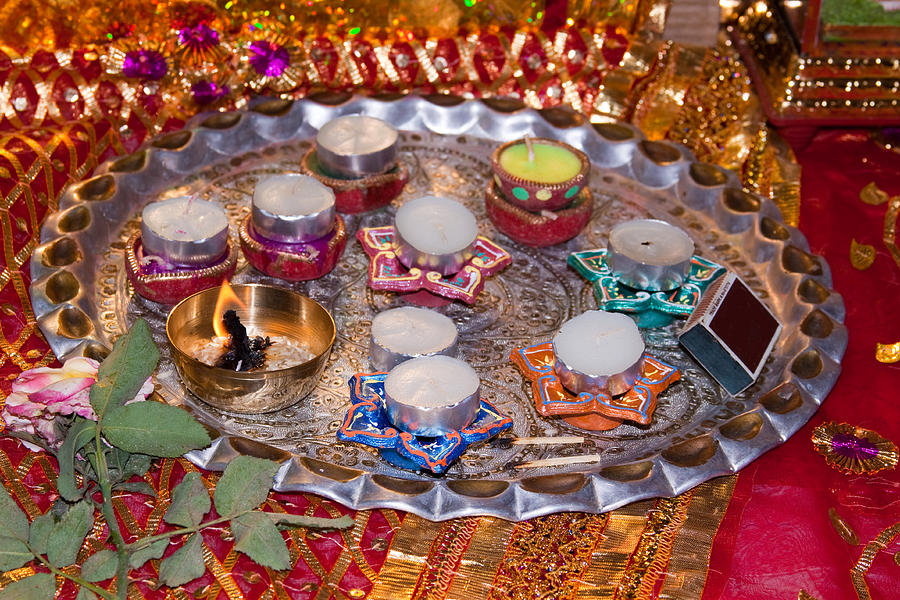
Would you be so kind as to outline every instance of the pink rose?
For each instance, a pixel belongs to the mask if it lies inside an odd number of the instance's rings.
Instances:
[[[99,363],[89,358],[79,357],[67,360],[61,368],[42,367],[29,370],[20,374],[12,385],[12,392],[7,398],[1,415],[9,431],[22,432],[45,439],[51,447],[59,446],[61,440],[54,424],[57,416],[77,415],[92,420],[97,418],[90,404],[89,395],[90,388],[96,380]],[[131,402],[144,400],[153,390],[152,378],[148,378],[137,395]]]

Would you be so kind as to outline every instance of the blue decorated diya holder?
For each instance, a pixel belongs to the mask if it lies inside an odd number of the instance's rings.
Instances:
[[[401,468],[419,471],[425,470],[438,475],[444,473],[455,460],[472,444],[483,442],[512,426],[512,419],[504,415],[491,403],[482,399],[474,421],[466,427],[433,437],[416,436],[396,428],[390,420],[385,405],[384,383],[387,373],[355,374],[349,381],[351,406],[336,434],[339,440],[359,443],[378,449],[385,460]]]
[[[635,314],[638,326],[645,328],[654,328],[668,325],[677,317],[688,317],[699,303],[701,296],[708,286],[727,270],[721,265],[695,255],[691,256],[689,274],[678,288],[665,291],[648,291],[634,288],[621,283],[607,263],[607,248],[571,253],[566,262],[591,283],[600,309]]]

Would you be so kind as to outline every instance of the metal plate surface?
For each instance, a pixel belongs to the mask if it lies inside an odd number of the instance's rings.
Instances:
[[[604,130],[564,111],[536,111],[504,103],[407,97],[393,100],[365,99],[266,101],[245,112],[200,115],[183,130],[151,140],[140,152],[103,165],[94,178],[69,188],[42,230],[42,243],[32,256],[32,300],[42,331],[58,356],[99,355],[138,317],[147,318],[162,352],[157,389],[168,402],[183,405],[220,434],[210,448],[187,455],[198,466],[215,470],[243,452],[280,461],[275,490],[316,492],[356,509],[392,507],[437,520],[470,515],[493,515],[516,521],[559,511],[604,512],[642,498],[675,495],[713,477],[735,472],[767,450],[784,442],[810,418],[835,384],[847,341],[842,298],[833,290],[826,261],[811,254],[802,233],[784,225],[771,201],[741,193],[735,176],[697,163],[686,149],[666,143],[643,143],[641,134],[627,126]],[[246,212],[256,180],[267,173],[299,172],[299,161],[322,124],[339,115],[358,113],[378,116],[401,128],[400,156],[411,168],[411,182],[391,207],[346,219],[351,234],[361,227],[388,224],[401,202],[424,193],[450,196],[464,202],[478,216],[480,232],[512,252],[514,263],[489,281],[473,307],[456,302],[438,309],[458,324],[462,356],[481,374],[484,396],[514,419],[514,437],[584,435],[584,444],[539,446],[492,443],[469,449],[443,478],[396,469],[367,447],[337,442],[333,435],[348,407],[348,378],[368,370],[367,347],[372,315],[404,303],[397,294],[371,291],[366,285],[367,257],[354,239],[333,272],[313,282],[290,284],[260,275],[241,260],[234,282],[264,282],[291,287],[321,302],[333,313],[339,333],[323,378],[312,395],[293,407],[260,416],[219,412],[192,396],[180,385],[163,332],[168,308],[133,295],[123,268],[124,241],[137,226],[142,205],[163,195],[191,193],[223,205],[233,220]],[[677,344],[678,323],[645,332],[648,351],[682,370],[682,380],[662,395],[651,426],[623,425],[609,432],[587,432],[537,415],[530,397],[530,386],[508,359],[512,349],[549,340],[564,321],[596,306],[590,285],[565,264],[570,252],[606,246],[608,232],[616,223],[637,217],[663,219],[684,228],[695,241],[697,253],[735,271],[772,309],[786,327],[758,382],[737,397],[728,396]],[[497,231],[485,216],[483,193],[490,176],[489,154],[498,143],[526,135],[559,138],[585,150],[594,164],[591,181],[596,213],[584,233],[564,245],[538,249],[516,244]],[[596,454],[595,462],[536,468],[520,468],[527,460]]]

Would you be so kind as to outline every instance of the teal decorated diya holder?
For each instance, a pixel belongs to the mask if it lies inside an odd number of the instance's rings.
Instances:
[[[599,306],[603,310],[634,314],[638,325],[643,328],[661,327],[673,322],[676,317],[688,317],[698,304],[705,289],[726,271],[721,265],[695,255],[690,257],[689,273],[680,286],[672,290],[652,291],[633,288],[622,283],[607,263],[607,248],[571,253],[566,262],[591,283]]]

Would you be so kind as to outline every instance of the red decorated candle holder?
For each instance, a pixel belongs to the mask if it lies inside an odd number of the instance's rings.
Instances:
[[[510,356],[511,360],[532,383],[532,391],[537,412],[545,417],[560,417],[569,424],[588,430],[601,431],[615,428],[625,420],[633,421],[642,425],[649,425],[656,407],[658,395],[672,384],[680,379],[680,372],[674,367],[654,357],[645,354],[643,371],[631,389],[624,394],[615,397],[602,393],[595,394],[583,393],[576,395],[564,388],[553,368],[555,358],[550,341],[542,344],[514,350]]]
[[[409,169],[399,160],[394,167],[385,173],[365,176],[354,179],[334,177],[325,172],[319,162],[315,148],[311,148],[301,159],[301,169],[303,173],[314,177],[334,191],[336,211],[343,213],[353,214],[371,211],[387,205],[401,193],[409,178]]]
[[[508,201],[529,211],[558,210],[570,204],[573,200],[588,184],[591,166],[590,160],[585,153],[570,145],[560,141],[546,138],[532,138],[531,142],[535,145],[555,146],[571,153],[580,164],[580,169],[575,175],[563,181],[551,183],[526,179],[509,172],[501,164],[500,156],[510,148],[525,144],[524,140],[516,140],[505,143],[494,150],[491,159],[495,182],[500,186],[503,195]]]
[[[513,261],[511,255],[488,239],[481,236],[476,239],[473,257],[456,274],[443,276],[438,272],[405,267],[398,259],[394,251],[395,227],[385,226],[359,229],[356,236],[370,260],[368,284],[372,289],[405,293],[424,291],[451,300],[458,300],[473,305],[484,285],[485,279],[499,272]]]
[[[542,247],[562,243],[578,235],[590,221],[593,211],[593,202],[589,188],[584,188],[567,207],[554,211],[531,212],[517,206],[508,201],[494,182],[489,182],[485,195],[486,214],[498,230],[517,242],[531,246]]]
[[[125,256],[125,265],[128,278],[136,292],[141,296],[150,300],[164,304],[175,304],[187,297],[208,288],[217,287],[233,276],[237,265],[239,254],[238,246],[229,239],[225,254],[218,261],[202,266],[193,266],[174,265],[157,256],[143,253],[140,232],[136,232],[126,243]]]
[[[332,230],[323,237],[309,242],[293,243],[283,243],[267,239],[258,234],[253,227],[250,214],[240,224],[239,231],[242,251],[248,262],[262,273],[288,281],[304,281],[318,278],[330,272],[335,266],[345,248],[347,237],[344,222],[340,215],[336,216]]]

